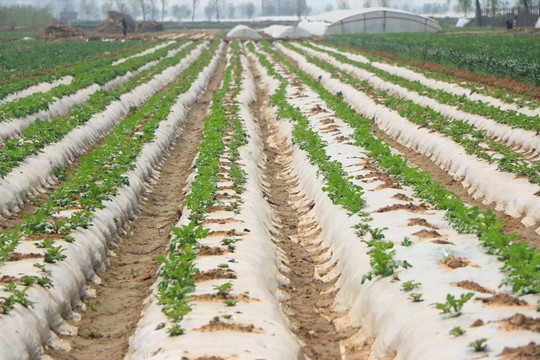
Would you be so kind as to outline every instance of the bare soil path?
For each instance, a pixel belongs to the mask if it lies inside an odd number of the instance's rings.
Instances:
[[[129,338],[136,328],[143,306],[143,302],[150,292],[150,286],[156,281],[158,264],[154,260],[155,256],[166,254],[170,231],[179,218],[179,205],[183,202],[186,180],[191,171],[191,165],[197,153],[203,127],[202,120],[206,114],[213,93],[219,89],[224,70],[225,59],[223,59],[198,103],[189,111],[186,121],[169,155],[161,166],[159,178],[150,188],[140,213],[127,234],[122,237],[122,241],[114,252],[116,256],[110,258],[111,264],[105,273],[100,274],[102,281],[97,287],[97,298],[86,300],[88,310],[82,314],[82,320],[73,324],[79,328],[78,336],[62,338],[72,346],[70,353],[48,348],[47,354],[58,360],[67,359],[87,360],[106,359],[122,359],[127,352]]]
[[[261,167],[267,184],[264,191],[265,197],[277,215],[275,220],[276,232],[273,239],[276,245],[283,251],[289,271],[284,274],[290,281],[289,285],[282,288],[289,298],[283,303],[285,312],[291,324],[292,330],[304,346],[304,354],[309,359],[368,359],[369,347],[362,349],[361,345],[353,344],[350,339],[356,336],[359,330],[341,321],[336,324],[336,320],[342,320],[342,314],[333,309],[336,292],[334,285],[339,276],[329,281],[323,281],[317,278],[322,275],[316,272],[322,267],[331,268],[333,264],[328,264],[327,250],[321,247],[319,234],[321,230],[311,211],[314,205],[300,190],[298,176],[294,173],[292,165],[292,151],[285,137],[279,133],[278,125],[268,109],[268,95],[262,82],[256,76],[257,100],[252,106],[252,110],[260,126],[260,132],[264,145],[264,150],[267,160]],[[355,357],[346,356],[354,352]]]

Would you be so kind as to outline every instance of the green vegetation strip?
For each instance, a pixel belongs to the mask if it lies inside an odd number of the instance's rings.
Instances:
[[[172,336],[181,335],[185,331],[179,323],[191,310],[188,293],[194,290],[195,286],[192,277],[200,272],[193,265],[197,251],[198,239],[205,238],[209,231],[200,225],[205,219],[208,208],[216,203],[215,197],[219,178],[220,157],[224,155],[227,147],[223,138],[229,126],[233,127],[233,135],[229,145],[229,160],[236,158],[235,152],[246,140],[245,132],[237,130],[236,119],[231,125],[231,119],[235,119],[237,112],[237,107],[233,107],[231,115],[227,115],[227,107],[224,103],[225,98],[229,92],[233,102],[240,89],[241,73],[238,44],[235,42],[231,44],[233,54],[224,74],[222,87],[213,96],[209,114],[202,120],[205,124],[197,158],[194,167],[197,173],[190,187],[190,192],[186,197],[183,205],[190,210],[189,224],[173,228],[173,235],[170,242],[168,255],[157,257],[156,260],[164,263],[158,273],[163,279],[158,285],[158,292],[157,297],[163,313],[175,324],[166,330]],[[233,83],[238,87],[231,91]]]
[[[273,55],[283,63],[306,84],[310,86],[326,103],[328,107],[334,111],[336,116],[344,121],[354,129],[354,139],[357,145],[362,147],[368,151],[368,156],[374,160],[382,170],[399,179],[405,185],[414,189],[415,195],[433,205],[437,209],[446,211],[445,217],[458,232],[476,234],[489,253],[495,255],[505,264],[502,270],[506,273],[506,278],[501,285],[511,285],[514,292],[518,294],[540,293],[540,253],[535,249],[531,248],[524,242],[515,242],[519,238],[514,234],[507,235],[503,231],[503,225],[490,210],[486,212],[480,212],[477,207],[470,207],[464,204],[461,199],[446,189],[438,182],[433,181],[428,172],[419,172],[417,168],[408,167],[406,160],[400,155],[392,153],[390,146],[374,136],[371,129],[371,120],[358,116],[350,106],[344,102],[341,96],[336,96],[327,91],[323,86],[301,71],[276,51],[271,50]]]
[[[178,47],[178,43],[175,43],[147,55],[133,58],[127,60],[121,64],[112,67],[109,61],[103,63],[99,66],[87,71],[82,72],[76,75],[70,84],[57,86],[45,93],[37,93],[0,105],[0,121],[5,121],[13,118],[17,118],[30,115],[36,113],[41,110],[46,110],[52,102],[65,96],[76,93],[79,90],[94,84],[103,85],[109,81],[126,74],[129,71],[134,71],[150,61],[156,60],[166,55],[168,51]]]
[[[0,79],[20,75],[25,75],[29,74],[94,58],[108,52],[114,52],[132,47],[142,43],[139,41],[128,40],[123,42],[117,41],[70,41],[56,40],[54,41],[48,41],[46,45],[37,47],[33,46],[29,48],[16,48],[9,51],[0,52]],[[16,42],[21,46],[25,45],[24,41]]]
[[[448,93],[443,90],[433,89],[416,81],[412,81],[396,75],[391,74],[370,64],[366,64],[352,60],[347,57],[336,52],[315,47],[307,43],[302,45],[308,46],[318,51],[325,52],[340,61],[366,70],[376,75],[384,80],[401,86],[418,94],[432,98],[441,103],[457,107],[460,110],[492,119],[499,123],[528,130],[535,131],[540,135],[540,116],[528,116],[513,110],[501,110],[500,108],[478,101],[470,101],[466,95],[456,95]]]
[[[398,33],[394,34],[357,34],[326,36],[325,41],[332,43],[357,47],[365,49],[385,52],[405,56],[422,61],[439,63],[454,66],[465,70],[503,77],[534,85],[540,86],[540,37],[530,37],[511,35],[506,36],[483,34],[457,34]]]
[[[514,152],[504,145],[487,139],[485,132],[476,128],[468,123],[460,120],[451,121],[430,108],[419,105],[410,100],[404,100],[385,91],[376,89],[367,81],[359,80],[346,72],[322,60],[284,42],[284,46],[301,54],[310,62],[330,72],[332,77],[350,85],[361,91],[369,93],[375,93],[385,100],[374,100],[396,111],[403,117],[415,124],[432,129],[450,138],[457,143],[461,145],[468,154],[472,154],[491,163],[497,163],[499,170],[512,173],[518,176],[526,176],[530,183],[540,184],[540,161],[526,161],[521,154]],[[483,148],[482,143],[489,148],[491,154]]]
[[[8,95],[25,89],[28,87],[45,82],[51,82],[65,76],[69,75],[74,76],[78,74],[90,71],[96,67],[103,66],[105,63],[110,65],[115,61],[141,52],[152,47],[156,46],[156,43],[149,43],[144,45],[136,45],[133,49],[121,50],[120,49],[119,54],[112,56],[106,56],[95,59],[77,63],[73,60],[73,65],[67,65],[62,68],[52,68],[45,72],[45,74],[38,73],[27,77],[16,77],[0,80],[0,99],[2,99]],[[93,45],[89,44],[87,46],[91,47]]]
[[[173,57],[163,59],[153,67],[142,72],[125,83],[113,89],[108,91],[101,89],[92,94],[88,100],[82,105],[74,106],[66,115],[58,117],[46,122],[38,120],[32,125],[27,128],[23,132],[18,138],[6,139],[0,149],[0,179],[6,175],[18,164],[32,154],[36,154],[47,145],[56,142],[62,138],[77,126],[83,125],[94,115],[102,111],[115,100],[119,100],[121,95],[130,91],[136,87],[151,80],[153,76],[158,74],[168,67],[175,65],[181,59],[191,52],[199,43],[194,42]]]
[[[105,208],[104,203],[117,193],[120,186],[129,184],[125,173],[134,168],[138,154],[143,146],[154,139],[154,132],[162,121],[168,116],[171,107],[179,95],[187,91],[198,75],[209,62],[218,45],[216,41],[201,55],[200,59],[183,72],[168,88],[153,96],[139,109],[133,109],[133,113],[121,122],[106,139],[106,143],[81,160],[80,164],[61,187],[50,195],[50,200],[38,207],[33,215],[24,215],[23,222],[12,231],[3,231],[0,236],[0,263],[4,262],[23,237],[39,234],[46,234],[53,238],[61,238],[67,241],[74,241],[69,233],[78,227],[85,228],[92,225],[92,214],[95,210]],[[37,245],[48,249],[50,254],[48,263],[63,259],[62,246],[53,246],[54,240],[46,239]],[[76,209],[69,218],[54,218],[54,215],[67,208]]]

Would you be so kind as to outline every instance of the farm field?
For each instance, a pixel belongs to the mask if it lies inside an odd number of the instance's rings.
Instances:
[[[536,57],[526,58],[528,68],[518,73],[499,66],[497,71],[484,67],[479,71],[495,79],[510,71],[519,91],[468,81],[440,69],[356,48],[354,39],[332,37],[322,42],[213,40],[95,42],[72,44],[32,41],[22,47],[3,43],[0,54],[6,58],[0,77],[0,359],[459,359],[536,359],[540,358],[540,110],[535,87]],[[18,58],[59,47],[59,61],[18,63]]]

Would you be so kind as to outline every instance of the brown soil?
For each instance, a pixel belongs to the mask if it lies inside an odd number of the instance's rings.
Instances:
[[[505,331],[514,331],[523,330],[535,332],[540,333],[540,318],[531,318],[519,313],[511,317],[497,322],[502,324],[502,329]]]
[[[476,297],[475,300],[481,301],[485,304],[494,306],[498,305],[507,306],[525,306],[529,304],[525,301],[516,297],[513,297],[505,293],[500,293],[486,298]]]
[[[439,237],[441,236],[437,231],[433,230],[428,230],[422,229],[424,230],[421,230],[412,234],[413,235],[418,237],[422,240],[427,239]]]
[[[97,28],[97,33],[122,33],[122,19],[125,18],[127,25],[127,32],[131,33],[135,31],[136,25],[135,27],[135,22],[131,16],[127,14],[120,13],[115,11],[109,11],[108,16]]]
[[[22,260],[36,258],[40,258],[44,256],[42,254],[34,253],[23,254],[19,253],[12,253],[7,257],[7,261],[18,261]]]
[[[196,282],[211,280],[220,279],[236,279],[237,277],[234,273],[234,271],[230,269],[212,269],[210,270],[201,272],[200,274],[192,276],[192,280]]]
[[[413,201],[413,199],[409,197],[404,194],[400,193],[398,193],[394,195],[393,194],[392,198],[404,201]]]
[[[56,24],[51,24],[46,26],[41,29],[41,33],[45,38],[50,39],[67,38],[80,37],[84,37],[85,35],[83,31],[65,24],[58,23]]]
[[[435,244],[448,245],[455,245],[455,244],[449,241],[443,240],[437,239],[439,240],[436,240],[430,241]]]
[[[245,294],[233,295],[229,294],[224,296],[216,294],[203,294],[201,295],[191,295],[190,297],[192,301],[199,302],[221,302],[224,300],[235,300],[239,302],[246,303],[258,302],[259,300],[255,298],[252,298]]]
[[[218,247],[212,247],[205,245],[201,245],[203,246],[199,246],[199,251],[196,256],[215,256],[224,254],[227,252],[224,248]]]
[[[138,24],[137,26],[137,30],[135,30],[139,33],[144,32],[156,32],[163,31],[164,29],[163,24],[154,20],[150,20],[148,21],[144,21]]]
[[[478,319],[474,321],[470,326],[471,328],[478,327],[485,325],[484,321],[480,319]]]
[[[501,356],[501,360],[536,360],[540,358],[540,345],[533,342],[530,342],[528,345],[516,348],[505,347],[502,352],[497,356]]]
[[[5,284],[17,281],[19,279],[17,278],[12,276],[6,275],[2,275],[4,276],[0,277],[0,284]]]
[[[440,229],[437,227],[432,225],[426,220],[422,218],[412,218],[408,220],[408,226],[412,226],[417,225],[427,227],[433,229]],[[439,236],[441,235],[436,235]]]
[[[70,353],[51,349],[46,352],[55,359],[121,359],[127,351],[129,338],[135,329],[143,307],[143,301],[149,294],[151,285],[156,281],[158,264],[153,260],[155,256],[166,254],[169,234],[178,218],[178,206],[183,200],[186,180],[191,171],[192,161],[196,155],[203,128],[202,118],[206,115],[207,107],[212,95],[219,87],[224,71],[224,61],[222,61],[201,99],[188,113],[186,123],[175,141],[178,145],[174,146],[160,169],[160,178],[152,187],[152,191],[148,193],[146,203],[142,206],[141,213],[132,225],[131,232],[124,237],[115,250],[116,256],[112,258],[110,267],[105,273],[101,274],[102,282],[97,288],[97,297],[95,301],[95,311],[83,312],[81,322],[74,323],[79,329],[80,335],[85,335],[85,329],[97,329],[98,336],[63,338],[73,346]]]
[[[485,288],[475,282],[467,280],[463,281],[461,281],[457,283],[453,283],[452,286],[455,286],[474,291],[489,294],[495,294],[495,291],[490,289]]]
[[[414,212],[424,213],[424,212],[432,209],[432,207],[424,203],[417,205],[413,203],[409,203],[407,204],[396,204],[388,206],[378,209],[373,212],[377,213],[381,213],[399,210],[408,210]]]
[[[308,215],[313,205],[308,203],[298,190],[298,177],[292,173],[292,151],[287,142],[279,133],[277,124],[268,113],[268,97],[265,86],[257,80],[257,100],[252,106],[254,117],[259,123],[264,152],[267,160],[263,172],[266,184],[263,194],[275,213],[276,228],[272,239],[282,251],[287,260],[286,264],[289,270],[285,274],[290,280],[288,285],[281,288],[289,296],[282,304],[292,326],[292,330],[304,345],[303,350],[307,358],[315,359],[342,359],[340,347],[347,340],[351,341],[343,350],[356,349],[360,343],[351,338],[358,333],[358,329],[348,326],[336,327],[336,321],[340,314],[332,310],[335,293],[332,289],[336,279],[326,282],[315,278],[316,267],[325,263],[321,258],[324,251],[317,242],[317,231],[312,231],[320,227]],[[369,355],[369,345],[366,351]]]
[[[455,257],[451,255],[447,255],[441,260],[439,262],[440,265],[448,267],[452,269],[454,269],[464,267],[470,265],[470,261],[465,258],[459,257]]]
[[[253,324],[242,324],[231,322],[224,322],[220,320],[211,320],[209,323],[195,330],[196,331],[206,332],[227,331],[243,332],[254,333],[264,333],[264,330],[260,328],[256,328]]]

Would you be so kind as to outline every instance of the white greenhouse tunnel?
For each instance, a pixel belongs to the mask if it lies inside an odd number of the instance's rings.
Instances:
[[[338,10],[310,17],[306,20],[300,22],[298,26],[317,36],[356,33],[385,33],[408,32],[442,32],[442,28],[435,20],[402,10],[387,8],[361,8],[363,9],[345,10]]]
[[[256,39],[260,39],[262,38],[260,34],[259,34],[254,30],[247,26],[243,25],[237,25],[227,33],[226,37],[231,38],[237,38]]]
[[[33,308],[25,309],[18,305],[7,315],[0,317],[0,347],[4,359],[45,359],[49,358],[44,352],[44,345],[69,351],[70,345],[55,334],[72,335],[77,333],[76,327],[68,324],[65,320],[76,320],[81,317],[72,309],[79,306],[84,310],[85,306],[80,300],[83,295],[91,296],[96,292],[87,285],[87,280],[99,284],[100,280],[95,271],[103,270],[112,254],[108,249],[108,245],[113,245],[138,210],[138,205],[142,200],[146,190],[146,184],[155,173],[184,121],[189,107],[193,105],[206,87],[219,62],[219,54],[224,48],[223,42],[218,52],[214,56],[210,64],[199,75],[188,91],[180,95],[171,109],[167,119],[161,122],[155,132],[155,137],[153,141],[144,145],[135,163],[135,169],[128,172],[129,185],[123,185],[115,196],[105,203],[105,208],[96,211],[92,220],[93,225],[87,229],[77,229],[70,234],[75,238],[75,242],[63,244],[66,249],[64,253],[67,257],[64,261],[46,265],[52,272],[51,279],[55,288],[49,289],[33,285],[28,291],[28,299],[35,302]],[[2,274],[18,277],[25,275],[40,275],[39,270],[34,267],[35,258],[21,261],[6,263],[2,268]],[[38,249],[29,242],[20,242],[15,251],[23,254],[44,250]],[[169,83],[175,77],[169,73]],[[5,329],[19,329],[19,331],[9,331]],[[0,296],[6,293],[0,290]]]
[[[298,27],[279,25],[272,25],[263,29],[263,32],[268,35],[275,39],[298,38],[306,38],[312,35],[306,30]]]

